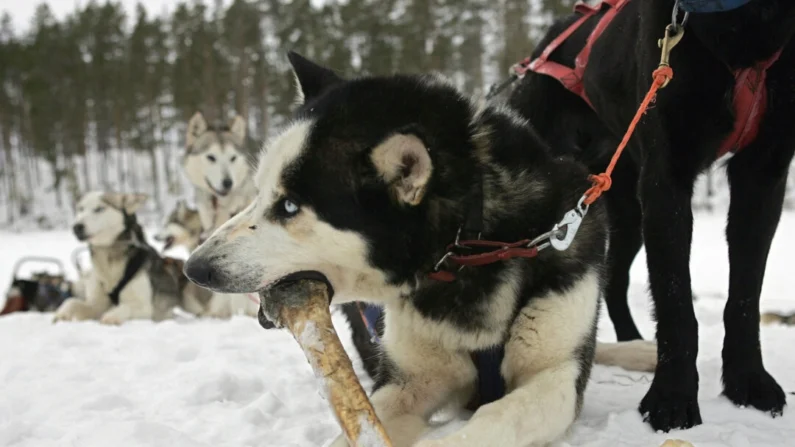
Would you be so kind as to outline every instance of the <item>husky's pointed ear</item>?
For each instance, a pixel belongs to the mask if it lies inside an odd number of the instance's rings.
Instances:
[[[341,78],[331,70],[321,66],[305,58],[297,53],[290,51],[288,54],[288,58],[292,66],[294,75],[296,80],[297,92],[296,103],[301,104],[316,97],[320,94],[327,88],[337,83],[342,82]]]
[[[149,198],[148,194],[138,193],[131,194],[124,194],[124,203],[123,208],[128,214],[132,214],[136,212]]]
[[[229,126],[230,132],[233,136],[235,138],[242,142],[245,140],[246,134],[246,123],[242,116],[236,114],[234,118],[229,122]]]
[[[146,194],[136,193],[105,193],[102,197],[103,201],[116,208],[124,211],[128,214],[134,214],[140,207],[150,197]]]
[[[371,159],[374,165],[386,183],[390,185],[394,195],[398,201],[412,206],[421,203],[433,170],[432,162],[428,150],[423,142],[417,136],[409,134],[394,134],[378,145],[371,153]]]
[[[206,131],[208,127],[205,119],[201,112],[196,112],[192,117],[188,123],[187,129],[186,140],[186,144],[187,150],[189,153],[191,149],[197,138]]]

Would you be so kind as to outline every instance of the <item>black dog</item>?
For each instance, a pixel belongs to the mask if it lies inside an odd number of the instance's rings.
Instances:
[[[791,0],[756,0],[732,10],[715,13],[691,14],[682,40],[671,55],[674,78],[659,94],[652,109],[643,117],[615,173],[613,187],[606,197],[613,228],[609,253],[610,279],[604,295],[620,340],[640,338],[626,304],[630,265],[642,243],[646,244],[650,283],[657,321],[658,364],[652,386],[640,405],[640,411],[654,429],[666,431],[700,424],[697,369],[698,331],[691,295],[689,263],[693,220],[691,200],[695,178],[714,162],[722,144],[735,126],[734,72],[778,58],[766,72],[767,102],[757,136],[727,163],[732,196],[726,232],[731,269],[729,295],[724,314],[723,382],[725,395],[738,406],[751,406],[776,416],[783,412],[785,393],[763,366],[759,337],[759,300],[767,256],[781,213],[787,174],[795,149],[795,41],[795,3]],[[529,119],[558,152],[576,155],[596,172],[602,171],[652,82],[652,74],[661,59],[657,42],[670,22],[675,0],[633,0],[625,4],[593,46],[589,62],[580,81],[592,107],[553,77],[530,72],[512,95],[510,103]],[[570,67],[607,8],[586,21],[548,59]],[[549,43],[579,18],[577,13],[554,25],[533,57],[537,58]],[[707,2],[681,2],[703,7]]]

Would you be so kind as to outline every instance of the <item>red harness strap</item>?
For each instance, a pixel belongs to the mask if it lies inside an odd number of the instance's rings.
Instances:
[[[735,82],[733,94],[733,106],[735,117],[732,133],[723,141],[718,152],[718,158],[730,152],[738,152],[750,144],[756,139],[767,105],[767,98],[766,77],[767,71],[778,59],[782,50],[778,50],[770,59],[759,62],[752,67],[739,69],[734,72]]]
[[[593,45],[610,23],[615,16],[626,4],[630,0],[603,0],[599,5],[592,7],[582,2],[576,3],[574,10],[583,15],[558,36],[547,46],[539,57],[531,62],[528,69],[537,73],[549,75],[560,81],[567,89],[581,97],[592,107],[592,105],[585,92],[582,80]],[[575,67],[573,68],[548,60],[549,56],[585,22],[600,12],[606,4],[608,9],[590,34],[585,45],[575,59]]]
[[[447,247],[448,252],[441,260],[435,269],[428,275],[432,279],[445,282],[452,282],[455,278],[455,274],[448,271],[439,269],[440,265],[444,262],[448,260],[461,267],[468,266],[481,266],[519,257],[524,258],[535,258],[539,253],[539,248],[535,246],[531,246],[532,240],[526,239],[511,243],[507,243],[495,241],[479,240],[468,240],[460,241]],[[468,255],[455,254],[456,247],[473,249],[471,248],[493,249],[484,253]]]
[[[575,11],[583,15],[578,19],[548,45],[539,57],[526,65],[524,71],[528,70],[555,78],[567,89],[581,97],[589,106],[593,107],[585,91],[582,80],[593,45],[621,9],[627,4],[630,0],[603,0],[599,5],[592,7],[580,2],[575,5]],[[733,94],[733,107],[735,118],[732,133],[722,142],[717,154],[719,158],[729,152],[736,152],[743,149],[755,140],[767,105],[767,91],[765,84],[767,70],[778,60],[781,51],[777,51],[771,58],[744,69],[734,71],[735,83]],[[573,68],[548,60],[551,54],[585,22],[602,11],[606,4],[608,8],[589,36],[584,47],[576,57]]]

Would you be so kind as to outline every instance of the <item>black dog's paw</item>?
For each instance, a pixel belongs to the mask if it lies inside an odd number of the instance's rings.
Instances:
[[[645,422],[649,423],[654,430],[666,432],[676,429],[687,429],[702,423],[697,397],[697,392],[685,393],[673,386],[660,385],[665,382],[654,379],[651,387],[640,403],[639,410]]]
[[[724,368],[723,380],[724,386],[724,395],[736,405],[742,407],[753,407],[761,411],[769,413],[774,417],[781,416],[786,402],[786,396],[783,390],[775,380],[764,368],[760,368],[751,370]]]

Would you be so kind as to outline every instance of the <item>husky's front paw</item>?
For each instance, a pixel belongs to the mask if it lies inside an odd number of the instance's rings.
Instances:
[[[125,321],[118,315],[111,312],[108,312],[102,316],[100,320],[100,324],[111,325],[121,325]]]
[[[53,318],[52,322],[54,323],[66,321],[71,321],[76,319],[73,313],[65,310],[64,311],[63,306],[57,310]]]
[[[75,298],[70,298],[63,302],[56,312],[53,319],[53,323],[61,321],[72,321],[89,319],[91,317],[85,309],[86,305],[83,301]]]
[[[106,312],[100,319],[100,323],[108,325],[120,325],[129,320],[133,318],[131,310],[124,305],[120,305],[112,308]]]

